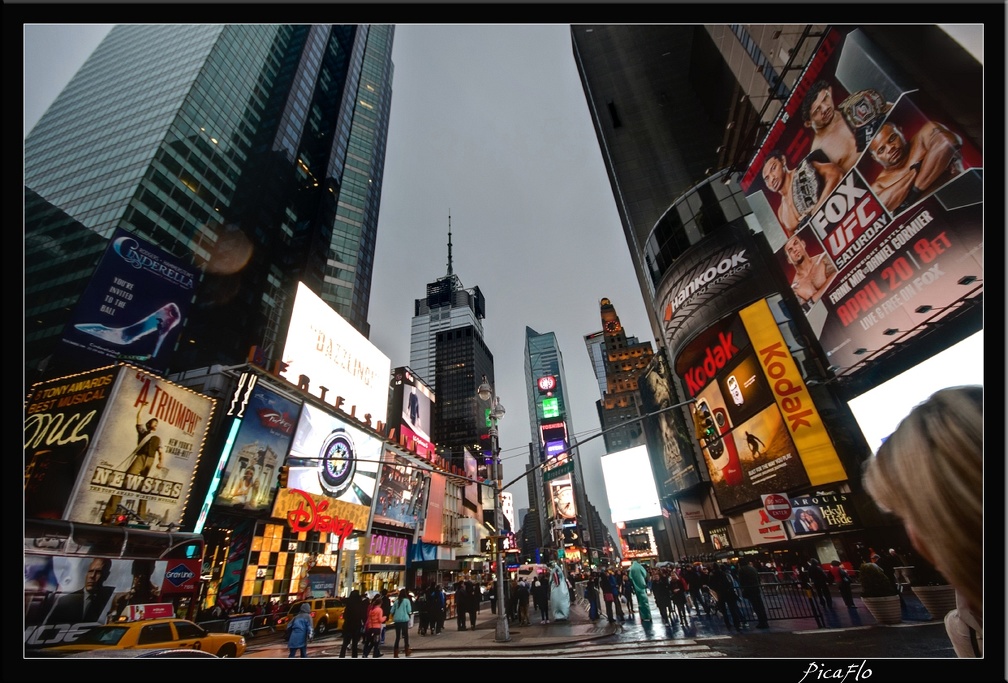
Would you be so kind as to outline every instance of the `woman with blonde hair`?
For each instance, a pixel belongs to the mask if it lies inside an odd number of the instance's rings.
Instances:
[[[864,466],[863,481],[866,490],[880,507],[900,518],[915,549],[943,575],[956,590],[957,608],[945,616],[946,630],[959,657],[983,656],[983,386],[959,386],[940,390],[913,409]]]

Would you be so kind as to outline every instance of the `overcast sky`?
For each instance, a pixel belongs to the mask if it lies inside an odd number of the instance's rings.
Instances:
[[[478,285],[486,299],[485,339],[495,359],[496,391],[507,412],[499,426],[506,481],[522,475],[532,437],[526,403],[523,357],[526,325],[540,333],[555,332],[563,355],[573,428],[577,441],[599,432],[595,402],[601,397],[582,336],[600,330],[599,299],[610,297],[628,335],[654,343],[572,54],[569,25],[398,25],[395,32],[393,93],[370,308],[371,341],[390,358],[393,367],[409,364],[410,325],[415,299],[424,297],[426,284],[447,273],[449,215],[451,220],[453,269],[467,289]],[[25,25],[25,136],[109,29],[109,25]],[[604,440],[598,437],[581,448],[588,496],[607,524],[610,520],[600,464]],[[982,28],[953,26],[949,31],[983,61]],[[508,489],[514,495],[516,511],[529,505],[524,479]],[[925,399],[930,391],[917,388],[900,392]],[[872,431],[888,434],[894,425],[885,423]],[[975,377],[966,380],[982,383],[982,362]]]

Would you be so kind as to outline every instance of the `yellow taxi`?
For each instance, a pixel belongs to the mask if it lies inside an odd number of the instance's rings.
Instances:
[[[191,621],[177,618],[158,618],[126,622],[119,622],[87,629],[71,643],[47,648],[45,652],[62,653],[109,650],[150,649],[186,649],[202,651],[224,658],[241,657],[246,649],[245,637],[236,634],[209,632]]]
[[[275,627],[280,631],[285,631],[289,623],[300,611],[301,605],[307,602],[311,609],[310,613],[312,620],[314,636],[318,638],[331,630],[334,631],[341,630],[345,605],[344,599],[336,597],[316,598],[296,601],[290,604],[288,611],[277,619]]]

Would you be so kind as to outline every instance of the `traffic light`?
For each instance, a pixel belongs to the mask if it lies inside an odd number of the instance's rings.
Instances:
[[[123,513],[119,513],[114,516],[113,520],[113,524],[119,526],[125,526],[129,520],[129,516]]]
[[[709,442],[710,442],[716,439],[718,435],[718,431],[712,416],[708,413],[703,416],[702,424],[703,430],[703,437]]]
[[[703,417],[698,409],[692,413],[692,415],[695,431],[695,436],[698,441],[703,439],[704,434]]]
[[[718,438],[719,433],[709,407],[706,402],[701,401],[694,412],[693,415],[696,439],[705,441],[709,444]]]
[[[284,465],[279,468],[278,473],[278,483],[281,488],[286,488],[288,484],[289,465]]]

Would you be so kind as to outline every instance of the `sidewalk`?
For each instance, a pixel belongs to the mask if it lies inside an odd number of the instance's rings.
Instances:
[[[638,612],[624,623],[608,623],[604,610],[599,620],[591,623],[585,610],[574,603],[569,621],[538,624],[538,613],[529,615],[533,623],[527,626],[509,625],[510,641],[496,642],[497,615],[493,614],[485,602],[478,614],[476,628],[458,631],[455,618],[446,619],[445,628],[439,635],[420,636],[416,626],[410,631],[410,644],[413,651],[448,652],[502,648],[540,648],[604,638],[622,630],[628,636],[638,633],[645,639],[656,630],[667,633],[669,637],[698,638],[735,635],[734,629],[726,627],[722,616],[689,615],[690,627],[684,631],[680,624],[664,626],[652,596],[648,595],[653,623],[646,626],[641,624]],[[758,629],[752,624],[742,632],[754,635],[854,628],[893,628],[879,625],[859,601],[856,609],[848,609],[838,596],[834,596],[834,610],[824,610],[824,626],[820,627],[813,618],[769,620],[769,629]],[[904,625],[933,622],[917,598],[909,593],[905,598],[903,613]],[[315,641],[309,645],[309,656],[331,657],[337,654],[342,641],[338,633]],[[271,657],[286,656],[287,651],[283,642],[278,639],[265,647],[251,649],[244,657]],[[392,657],[395,634],[392,628],[386,630],[386,643],[380,648],[384,656]]]

